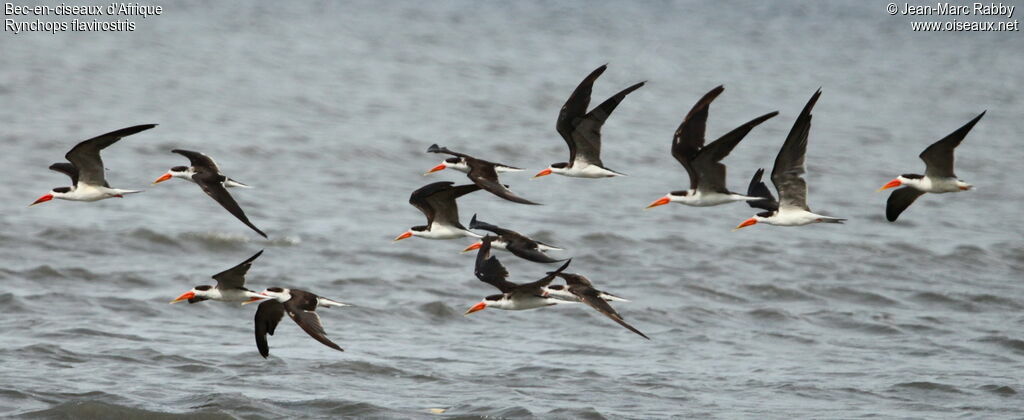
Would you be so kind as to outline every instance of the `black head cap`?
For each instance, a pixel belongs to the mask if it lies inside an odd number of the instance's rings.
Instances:
[[[176,166],[171,168],[171,171],[176,172],[186,172],[188,169],[188,167],[184,166]]]
[[[270,287],[272,288],[268,288],[265,290],[275,293],[282,293],[284,292],[283,288],[277,287]]]
[[[551,167],[558,168],[565,168],[569,166],[568,162],[559,162],[551,165]]]
[[[488,301],[498,301],[505,297],[504,296],[503,294],[497,294],[495,295],[490,295],[485,297],[484,299]]]
[[[213,287],[209,285],[200,285],[195,287],[196,290],[205,291],[209,290]]]

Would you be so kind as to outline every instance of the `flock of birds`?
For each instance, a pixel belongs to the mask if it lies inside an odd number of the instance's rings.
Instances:
[[[628,300],[595,288],[586,276],[565,272],[572,259],[556,259],[546,254],[561,248],[532,239],[520,233],[478,220],[474,214],[468,228],[461,224],[456,200],[463,195],[482,189],[508,201],[529,205],[540,204],[515,194],[499,178],[499,173],[518,172],[524,169],[484,160],[433,144],[426,152],[452,155],[423,175],[449,169],[466,173],[472,183],[434,182],[412,192],[409,202],[426,216],[427,224],[413,227],[395,238],[453,239],[467,237],[479,239],[463,251],[477,251],[474,273],[478,279],[497,288],[501,293],[487,296],[466,311],[466,315],[489,308],[508,310],[523,310],[563,304],[585,303],[638,336],[649,337],[629,324],[609,303]],[[752,129],[777,115],[777,111],[761,115],[705,145],[705,129],[711,102],[725,90],[720,85],[703,96],[687,114],[673,136],[671,154],[688,171],[690,188],[671,192],[650,204],[648,208],[674,203],[705,208],[740,201],[763,211],[741,222],[734,230],[760,223],[781,226],[801,226],[816,223],[842,223],[845,219],[813,213],[807,205],[807,185],[803,176],[813,108],[822,91],[815,92],[796,119],[775,160],[770,178],[780,196],[776,199],[762,180],[764,169],[756,170],[745,194],[733,192],[726,187],[726,167],[721,162]],[[198,285],[170,302],[213,300],[246,304],[261,301],[254,318],[257,349],[265,359],[269,354],[267,335],[272,335],[285,313],[309,335],[325,345],[339,351],[343,349],[327,337],[316,308],[349,305],[302,290],[272,286],[259,293],[245,288],[245,275],[263,250],[234,267],[213,276],[217,285]],[[602,178],[624,175],[606,167],[601,159],[601,127],[626,96],[644,85],[643,81],[622,90],[588,112],[593,84],[606,69],[604,64],[588,75],[576,88],[559,112],[556,128],[569,147],[569,161],[552,164],[533,178],[554,174],[579,178]],[[55,163],[49,168],[70,176],[73,186],[55,188],[31,204],[35,205],[54,199],[89,202],[141,192],[110,187],[106,180],[100,152],[125,137],[156,127],[155,123],[124,128],[80,142],[65,155],[68,162]],[[919,156],[926,164],[925,174],[901,174],[878,190],[901,187],[890,194],[885,215],[891,223],[924,193],[947,193],[969,190],[972,186],[958,179],[954,172],[954,150],[983,115],[984,111],[962,127],[926,148]],[[190,166],[175,166],[155,180],[155,184],[177,177],[194,183],[232,215],[261,236],[268,236],[251,222],[227,189],[250,187],[223,174],[213,159],[199,152],[174,149],[190,161]],[[504,250],[526,260],[543,264],[564,263],[537,281],[519,284],[508,281],[509,271],[490,250]],[[556,278],[564,279],[564,285],[551,285]],[[488,231],[485,237],[472,230]]]

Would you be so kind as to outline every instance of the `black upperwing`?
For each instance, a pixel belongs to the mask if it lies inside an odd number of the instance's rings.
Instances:
[[[276,328],[284,314],[284,306],[276,300],[271,299],[265,301],[260,304],[255,314],[254,323],[255,338],[258,350],[262,357],[267,358],[269,354],[269,346],[266,335],[273,335]]]
[[[958,146],[973,127],[985,114],[986,110],[952,133],[934,143],[924,150],[919,156],[926,164],[926,170],[925,175],[931,177],[956,177],[954,170],[954,149]]]
[[[696,189],[699,182],[700,175],[692,163],[697,156],[705,141],[706,124],[710,103],[720,94],[724,91],[724,87],[720,85],[704,95],[690,110],[674,133],[671,153],[676,160],[687,170],[691,183],[690,189]]]
[[[239,288],[244,287],[246,273],[251,268],[253,261],[262,255],[263,249],[243,262],[229,269],[216,274],[211,277],[217,281],[216,287],[220,289]]]
[[[475,265],[474,274],[478,279],[495,287],[503,293],[509,293],[515,289],[517,285],[507,280],[509,273],[496,257],[492,256],[490,252],[491,248],[491,243],[495,237],[489,235],[482,238],[482,244],[478,251]]]
[[[268,236],[253,224],[247,217],[244,212],[238,204],[223,185],[224,179],[222,175],[212,172],[206,171],[202,171],[192,175],[192,178],[202,189],[206,194],[212,198],[226,210],[247,226],[265,238]]]

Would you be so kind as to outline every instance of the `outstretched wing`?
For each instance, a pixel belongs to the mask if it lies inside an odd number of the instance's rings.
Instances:
[[[533,205],[539,205],[540,203],[533,202],[515,194],[499,182],[497,174],[493,165],[488,163],[483,163],[475,159],[470,161],[470,169],[468,176],[476,185],[501,198],[517,203]]]
[[[573,165],[577,160],[604,167],[600,158],[601,146],[601,128],[607,119],[622,100],[630,93],[643,86],[646,82],[640,82],[623,90],[609,98],[584,116],[575,126],[571,138],[576,151],[574,158],[569,165]]]
[[[905,210],[919,197],[925,193],[923,192],[911,187],[903,187],[892,192],[887,202],[886,213],[886,217],[888,221],[892,222],[896,221],[900,214]]]
[[[444,147],[440,147],[436,144],[432,144],[427,150],[428,153],[441,153],[448,154],[459,157],[463,157],[470,158],[471,156],[465,154],[452,151]]]
[[[761,200],[751,201],[747,201],[748,205],[754,208],[758,208],[770,211],[774,211],[778,209],[779,205],[778,201],[775,199],[767,185],[761,180],[764,172],[764,168],[759,168],[751,179],[746,195],[752,197],[761,197]]]
[[[79,172],[79,181],[85,184],[97,186],[106,185],[103,162],[100,156],[100,151],[113,144],[122,138],[155,127],[157,124],[145,124],[116,130],[81,142],[66,153],[65,158],[76,167]]]
[[[244,286],[246,273],[250,269],[252,264],[264,251],[261,250],[243,262],[229,269],[216,274],[211,277],[217,281],[216,287],[220,289],[241,288]]]
[[[564,264],[554,271],[546,273],[546,276],[536,281],[519,285],[515,289],[516,293],[521,293],[535,295],[540,295],[542,292],[542,288],[547,286],[568,267],[572,259],[568,259]]]
[[[579,298],[583,302],[629,330],[649,340],[650,338],[623,320],[623,319],[605,300],[600,297],[600,292],[591,287],[583,286],[570,286],[569,291]]]
[[[59,162],[51,165],[48,169],[62,173],[70,177],[72,181],[72,185],[77,185],[78,181],[78,171],[73,164],[65,162]]]
[[[798,117],[777,156],[771,176],[772,181],[779,193],[779,207],[792,207],[810,211],[806,203],[807,187],[806,183],[802,176],[806,171],[805,157],[809,132],[811,125],[811,112],[821,93],[820,88],[807,103]]]
[[[926,164],[925,176],[943,178],[952,177],[956,177],[954,170],[954,149],[958,146],[973,127],[985,114],[987,111],[980,114],[960,128],[926,148],[919,156]]]
[[[255,330],[255,338],[258,350],[262,357],[267,358],[269,354],[269,347],[266,335],[273,335],[277,325],[283,317],[284,311],[284,306],[276,300],[271,299],[265,301],[259,305],[254,318]]]
[[[572,138],[572,134],[578,124],[586,114],[589,104],[593,85],[596,80],[607,68],[607,63],[592,71],[576,88],[567,100],[561,109],[556,124],[556,129],[566,142],[570,151],[569,164],[575,161],[577,150],[576,144]]]
[[[193,151],[178,149],[174,149],[171,153],[177,153],[189,159],[190,165],[198,170],[202,170],[203,169],[211,171],[215,173],[219,173],[219,167],[213,159],[202,153]]]
[[[211,172],[203,172],[195,173],[192,178],[203,190],[209,196],[222,206],[226,210],[247,226],[265,238],[267,238],[266,234],[249,221],[244,212],[226,189],[223,184],[221,175]]]
[[[297,324],[310,336],[321,343],[338,351],[344,351],[341,347],[326,337],[326,333],[322,325],[319,315],[314,311],[305,310],[288,305],[289,301],[284,304],[286,312],[293,321]]]
[[[726,166],[720,163],[753,128],[778,114],[777,111],[760,116],[729,132],[700,150],[692,165],[699,172],[700,177],[697,188],[703,191],[709,191],[725,193],[729,192],[726,187]]]
[[[488,235],[482,239],[482,244],[478,251],[474,273],[478,279],[495,287],[503,293],[507,293],[516,288],[516,284],[512,283],[507,280],[509,274],[507,270],[496,257],[492,256],[490,252],[491,248],[491,243],[495,237]]]
[[[486,230],[494,233],[498,235],[503,236],[515,232],[478,220],[475,213],[471,219],[469,226],[469,229],[475,229]]]
[[[706,122],[708,115],[710,103],[720,94],[724,91],[724,87],[720,85],[707,93],[692,107],[675,132],[671,150],[673,157],[686,169],[691,181],[691,189],[696,189],[698,185],[700,174],[692,165],[692,161],[703,146],[705,141]]]

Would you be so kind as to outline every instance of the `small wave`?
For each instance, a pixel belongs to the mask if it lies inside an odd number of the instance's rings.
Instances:
[[[1013,388],[1009,386],[1003,385],[998,385],[990,384],[981,386],[980,389],[999,395],[1004,396],[1012,396],[1017,395],[1017,391]]]
[[[437,301],[420,305],[418,309],[422,312],[436,319],[455,319],[461,316],[462,314],[443,302]]]
[[[794,319],[792,315],[782,309],[770,308],[760,308],[747,312],[747,315],[755,321],[762,321],[779,322],[788,321]]]
[[[909,299],[919,303],[933,305],[938,305],[950,309],[967,312],[977,312],[978,310],[974,304],[956,299],[948,296],[932,292],[922,292],[913,295]]]
[[[911,390],[934,391],[949,393],[964,393],[956,387],[951,385],[925,381],[916,381],[914,382],[910,382],[900,383],[893,385],[893,388],[898,389]]]
[[[768,284],[755,284],[742,286],[753,294],[761,300],[770,301],[821,301],[822,299],[798,290],[780,287]]]
[[[900,306],[899,302],[879,294],[851,289],[847,287],[833,287],[829,288],[812,288],[808,291],[821,296],[849,302],[873,306]]]
[[[987,336],[976,340],[974,340],[979,342],[996,344],[997,345],[1020,355],[1024,355],[1024,340],[1002,336]]]

